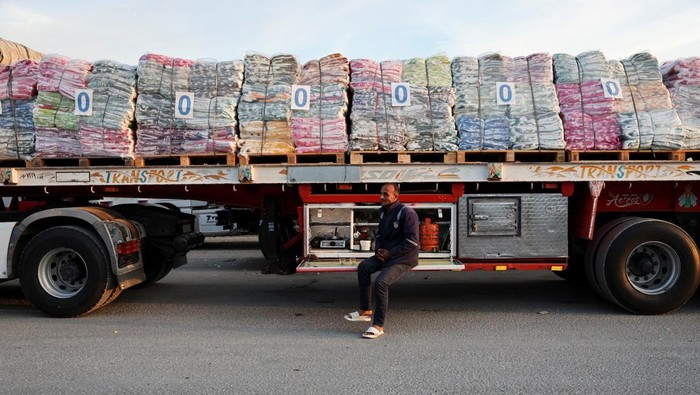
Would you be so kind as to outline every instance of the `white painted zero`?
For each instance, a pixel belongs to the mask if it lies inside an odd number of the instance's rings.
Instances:
[[[310,107],[310,85],[292,85],[292,92],[291,109],[294,110],[309,111]]]
[[[184,119],[193,119],[194,95],[192,92],[176,92],[175,108],[175,112],[174,117]]]
[[[75,89],[75,107],[74,114],[81,116],[93,116],[93,90],[89,89]]]
[[[515,103],[515,84],[508,82],[496,82],[496,93],[497,105],[511,105]]]
[[[396,107],[409,106],[411,105],[410,85],[407,83],[391,83],[392,97],[392,106]]]
[[[609,79],[601,78],[601,83],[604,93],[605,98],[622,99],[622,94],[620,84],[617,79]]]

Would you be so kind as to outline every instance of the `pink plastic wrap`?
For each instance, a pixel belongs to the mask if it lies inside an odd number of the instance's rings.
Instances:
[[[33,60],[23,60],[6,67],[0,71],[0,100],[10,99],[19,100],[25,100],[33,98],[37,95],[37,90],[39,63]]]

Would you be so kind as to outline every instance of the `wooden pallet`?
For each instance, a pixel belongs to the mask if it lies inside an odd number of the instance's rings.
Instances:
[[[486,150],[478,151],[466,150],[457,152],[457,159],[458,163],[480,162],[564,162],[566,159],[565,151],[561,150],[538,150],[528,151],[506,150]]]
[[[160,156],[152,156],[136,157],[134,160],[134,166],[138,167],[151,166],[182,166],[205,165],[223,165],[236,166],[236,154],[199,154],[175,156],[168,156],[164,155]]]
[[[238,157],[238,162],[240,165],[263,164],[291,164],[296,163],[296,157],[294,153],[287,153],[283,154],[249,154],[245,155],[239,154]]]
[[[1,159],[0,162],[0,168],[9,168],[28,167],[31,165],[31,161],[29,160],[15,159]]]
[[[119,167],[124,166],[134,166],[134,159],[130,158],[109,157],[99,158],[76,157],[74,158],[34,158],[25,162],[25,167],[81,167],[104,166],[115,166]]]
[[[327,163],[342,164],[346,163],[346,155],[343,151],[339,153],[295,153],[294,156],[295,158],[293,163],[307,163],[311,164],[316,163]]]
[[[350,164],[385,163],[457,163],[457,152],[453,151],[363,151],[350,151]]]
[[[678,151],[679,155],[679,160],[688,161],[695,161],[700,160],[700,150],[685,150],[681,151]]]
[[[664,161],[686,161],[686,151],[676,151],[626,150],[598,150],[594,151],[567,151],[567,159],[569,162],[590,161],[632,161],[636,160],[647,161],[653,160]],[[700,158],[700,153],[696,155]]]
[[[343,164],[346,162],[345,157],[345,153],[297,153],[291,152],[284,154],[256,154],[238,155],[238,161],[241,165],[262,164],[319,164],[324,163]]]

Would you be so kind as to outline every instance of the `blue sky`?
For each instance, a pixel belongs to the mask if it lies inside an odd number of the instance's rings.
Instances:
[[[303,62],[339,51],[349,58],[398,59],[444,54],[451,56],[476,56],[488,52],[499,52],[510,57],[540,52],[577,54],[589,50],[602,50],[609,59],[620,59],[641,51],[649,51],[661,61],[700,55],[700,0],[594,0],[582,1],[560,0],[420,0],[387,1],[377,0],[260,0],[246,1],[180,0],[160,1],[138,0],[107,1],[101,0],[0,0],[0,37],[19,42],[44,53],[57,53],[86,60],[111,59],[135,65],[142,54],[149,52],[191,59],[210,58],[221,60],[240,59],[249,51],[267,54],[292,53]]]

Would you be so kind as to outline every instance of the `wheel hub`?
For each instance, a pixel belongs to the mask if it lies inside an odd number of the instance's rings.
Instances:
[[[67,248],[59,248],[51,251],[44,255],[41,260],[38,267],[38,279],[42,287],[47,293],[56,298],[64,299],[72,297],[82,290],[86,283],[87,277],[87,266],[83,258],[74,250]]]
[[[646,276],[652,273],[656,265],[652,257],[644,252],[639,254],[635,254],[631,257],[629,265],[629,270],[636,276]]]
[[[638,291],[647,295],[658,295],[664,293],[669,289],[677,282],[680,275],[681,262],[677,252],[670,245],[657,241],[651,241],[638,245],[628,257],[626,265],[626,272],[628,280],[633,287]]]
[[[73,259],[68,259],[70,260],[60,262],[58,267],[58,271],[60,278],[67,282],[73,282],[84,276],[83,272],[80,269],[79,262]]]

